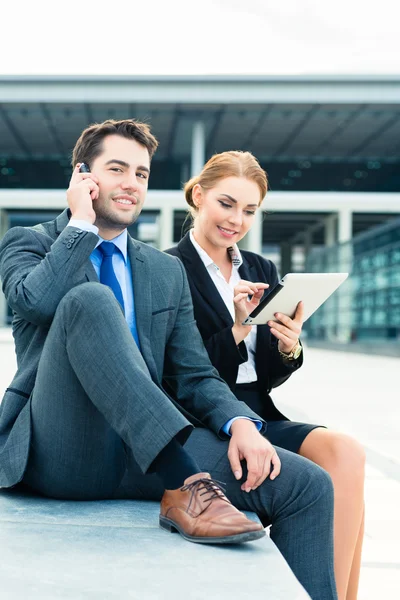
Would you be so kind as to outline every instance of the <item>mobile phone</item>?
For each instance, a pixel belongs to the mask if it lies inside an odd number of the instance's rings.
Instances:
[[[79,170],[80,173],[88,173],[91,171],[86,163],[81,163]]]

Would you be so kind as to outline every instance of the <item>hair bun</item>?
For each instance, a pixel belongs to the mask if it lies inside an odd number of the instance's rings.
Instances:
[[[188,205],[193,208],[195,209],[196,207],[193,201],[192,193],[193,191],[194,186],[199,183],[200,176],[194,176],[185,184],[184,189],[185,199]]]

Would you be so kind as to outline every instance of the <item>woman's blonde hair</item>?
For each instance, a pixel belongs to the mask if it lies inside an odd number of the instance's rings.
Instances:
[[[185,184],[184,188],[185,198],[190,208],[189,210],[193,218],[194,218],[198,209],[194,204],[192,194],[194,186],[198,184],[205,190],[209,190],[217,184],[219,180],[232,176],[237,177],[243,177],[256,183],[260,191],[260,205],[265,196],[268,188],[267,173],[262,168],[256,158],[250,152],[236,151],[227,151],[212,156],[205,165],[199,175],[193,177]]]

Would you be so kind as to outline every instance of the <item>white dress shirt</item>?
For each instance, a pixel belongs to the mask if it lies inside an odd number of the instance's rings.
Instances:
[[[124,302],[124,310],[125,318],[132,333],[134,338],[138,336],[136,322],[134,294],[132,278],[132,269],[127,250],[127,231],[126,229],[116,237],[111,240],[105,240],[98,234],[98,227],[87,222],[71,218],[69,222],[70,226],[77,227],[85,231],[90,231],[98,235],[99,240],[90,256],[90,259],[98,277],[100,280],[100,270],[103,256],[98,247],[103,241],[109,241],[113,242],[119,251],[114,253],[112,259],[113,268],[121,289]]]
[[[233,298],[234,296],[234,289],[241,279],[239,272],[239,268],[243,261],[239,250],[236,244],[230,249],[230,254],[233,259],[231,276],[229,282],[226,281],[219,268],[200,245],[196,241],[193,234],[193,230],[190,230],[190,240],[198,253],[229,312],[234,322],[235,314]],[[257,376],[255,368],[255,358],[257,334],[257,326],[252,326],[252,329],[244,341],[246,345],[248,356],[247,362],[243,363],[239,366],[238,374],[236,384],[247,383],[257,381]]]

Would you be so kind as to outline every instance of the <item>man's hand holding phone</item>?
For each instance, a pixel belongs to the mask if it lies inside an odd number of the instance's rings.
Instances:
[[[98,177],[84,170],[88,167],[83,163],[78,163],[73,172],[67,192],[67,199],[72,218],[89,222],[90,224],[94,224],[96,217],[95,211],[93,209],[93,201],[99,197]]]

